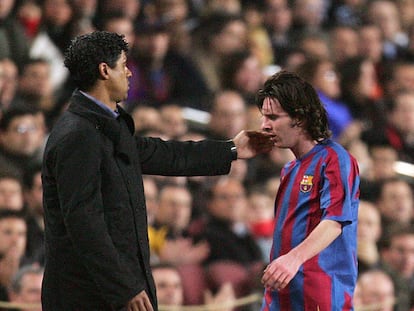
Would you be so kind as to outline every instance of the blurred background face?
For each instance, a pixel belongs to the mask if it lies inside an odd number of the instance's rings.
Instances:
[[[393,311],[393,304],[388,302],[393,301],[394,297],[394,286],[389,276],[382,272],[370,272],[360,276],[362,277],[358,280],[359,294],[359,302],[364,306],[383,304],[383,307],[376,308],[369,310],[376,311]],[[385,304],[386,301],[389,304]]]
[[[263,78],[262,69],[259,60],[255,55],[252,55],[244,61],[235,76],[235,84],[239,90],[251,93],[255,93],[261,86],[263,82]]]
[[[4,149],[13,154],[24,156],[31,156],[40,146],[39,133],[42,130],[39,128],[38,119],[33,115],[25,115],[14,118],[10,123],[6,131],[0,132],[0,142]]]
[[[414,276],[414,235],[410,234],[406,234],[393,237],[391,243],[390,248],[383,257],[387,264],[389,265],[405,278],[409,279]]]
[[[395,149],[390,146],[375,146],[370,148],[371,152],[371,157],[372,161],[371,163],[372,171],[374,179],[379,180],[392,177],[396,175],[394,168],[395,163],[398,159],[398,155]]]
[[[43,206],[43,193],[42,189],[41,172],[39,172],[35,174],[32,188],[30,189],[25,190],[24,195],[24,197],[28,207],[34,215],[43,215],[44,211]]]
[[[208,205],[209,212],[214,216],[220,219],[233,223],[244,220],[245,215],[246,211],[246,206],[247,202],[246,200],[245,191],[242,185],[239,181],[231,179],[223,179],[218,182],[213,188],[213,196],[211,201]]]
[[[381,60],[383,49],[382,35],[379,27],[370,25],[372,26],[366,26],[361,28],[358,33],[359,35],[358,45],[360,54],[369,58],[375,63],[379,62]]]
[[[377,242],[380,237],[381,233],[381,221],[380,214],[375,205],[371,203],[364,201],[360,201],[358,213],[358,230],[357,232],[358,236],[358,240],[362,240],[372,242]]]
[[[331,98],[336,98],[340,96],[340,90],[339,79],[334,67],[332,63],[328,62],[324,62],[319,65],[314,77],[313,82],[314,87],[322,92],[326,95]]]
[[[290,9],[287,4],[286,0],[267,0],[267,7],[264,13],[264,19],[267,26],[269,26],[272,32],[279,33],[283,33],[288,30],[291,25],[292,21],[292,13]]]
[[[121,18],[116,18],[112,19],[105,24],[105,30],[116,33],[121,34],[125,36],[125,40],[128,44],[128,49],[132,50],[134,43],[135,36],[134,35],[133,23],[132,20],[127,17],[119,17]]]
[[[147,210],[147,213],[148,223],[152,224],[156,214],[158,210],[158,189],[156,184],[154,180],[147,178],[143,178],[144,191]]]
[[[14,5],[15,1],[16,0],[1,0],[0,3],[0,18],[4,18],[4,17],[8,16],[12,9]]]
[[[192,198],[190,193],[186,188],[172,187],[167,186],[160,190],[158,211],[157,212],[156,219],[159,223],[164,224],[170,225],[173,230],[181,231],[185,229],[188,225],[190,220],[192,208]]]
[[[23,209],[24,202],[23,201],[23,196],[21,184],[17,180],[10,178],[2,178],[0,181],[0,209],[9,209],[18,211]]]
[[[41,291],[43,275],[35,273],[28,273],[23,276],[21,283],[21,289],[19,293],[15,293],[11,294],[13,302],[23,303],[27,303],[36,304],[41,303]],[[28,309],[21,309],[21,311],[41,311],[41,309],[35,309],[32,308]]]
[[[247,118],[246,108],[244,100],[239,93],[229,91],[221,94],[215,100],[215,104],[213,109],[211,112],[210,128],[215,132],[228,139],[232,138],[240,132],[246,126]]]
[[[396,99],[396,106],[394,110],[391,114],[391,118],[392,122],[403,135],[412,134],[414,135],[414,92],[409,94],[399,95]]]
[[[157,294],[157,299],[159,304],[171,306],[181,306],[183,303],[183,290],[182,285],[181,278],[178,272],[173,269],[167,268],[158,268],[153,270],[153,276],[155,283]]]
[[[413,196],[412,191],[410,187],[406,182],[402,181],[397,181],[386,184],[383,188],[377,205],[384,216],[389,219],[401,223],[408,223],[412,219],[414,206],[413,205]]]
[[[172,138],[177,139],[184,135],[187,131],[187,124],[185,120],[183,115],[182,108],[178,106],[174,105],[167,105],[162,107],[160,112],[162,121],[161,122],[163,134],[164,133]]]
[[[350,28],[343,27],[335,29],[330,37],[332,52],[333,57],[335,57],[336,62],[340,63],[347,58],[354,57],[358,55],[358,35],[356,31]]]
[[[247,29],[246,24],[241,21],[232,21],[225,26],[221,32],[215,36],[212,43],[214,47],[215,51],[222,55],[228,55],[233,52],[241,50],[245,48],[247,43]]]
[[[71,6],[67,0],[45,0],[43,7],[43,13],[46,20],[51,22],[57,26],[63,26],[67,24],[71,20],[73,12]]]
[[[361,66],[360,71],[360,75],[358,81],[358,85],[359,93],[366,98],[369,98],[373,96],[375,90],[373,89],[376,87],[377,83],[377,78],[375,68],[373,62],[369,60],[370,61],[365,61]]]
[[[39,62],[28,65],[25,69],[19,81],[19,89],[26,94],[41,98],[42,96],[46,96],[52,94],[52,86],[50,78],[50,67],[48,63]]]
[[[159,60],[163,59],[166,54],[168,50],[170,40],[169,35],[165,32],[155,32],[157,33],[145,34],[140,34],[135,37],[134,42],[135,49],[134,50],[137,55],[146,57],[152,60]]]
[[[187,2],[184,0],[157,0],[156,3],[158,14],[162,20],[169,22],[175,22],[184,21],[187,17],[189,8]]]
[[[377,1],[379,0],[373,2],[370,7],[368,11],[368,15],[370,20],[375,24],[379,26],[383,33],[385,38],[389,40],[394,40],[395,36],[401,29],[400,18],[397,6],[391,1],[383,0]]]
[[[14,259],[19,260],[24,254],[26,246],[26,224],[23,219],[15,218],[5,218],[0,221],[0,259],[4,256],[9,256]]]

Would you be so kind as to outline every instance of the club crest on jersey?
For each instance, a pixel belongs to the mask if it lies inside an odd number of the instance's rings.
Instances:
[[[300,183],[300,188],[301,192],[308,192],[312,189],[313,183],[313,176],[311,175],[304,175]]]

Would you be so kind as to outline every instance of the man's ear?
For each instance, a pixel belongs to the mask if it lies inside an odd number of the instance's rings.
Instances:
[[[99,78],[103,80],[107,80],[109,77],[108,71],[109,67],[107,63],[106,63],[103,62],[98,65],[99,74]]]

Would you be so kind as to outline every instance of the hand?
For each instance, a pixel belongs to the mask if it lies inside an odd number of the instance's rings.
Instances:
[[[272,134],[260,131],[242,131],[232,140],[237,148],[238,159],[246,159],[251,158],[257,155],[257,154],[269,152],[274,146],[272,139],[275,136]]]
[[[263,275],[262,280],[262,284],[266,287],[272,290],[279,290],[285,288],[288,284],[293,278],[296,274],[299,269],[301,262],[294,256],[289,253],[279,257],[271,262],[266,268]]]
[[[147,294],[145,291],[142,291],[138,294],[128,302],[127,306],[127,310],[130,311],[154,311],[153,307]]]
[[[231,283],[224,283],[219,289],[217,293],[214,296],[209,289],[204,292],[204,300],[205,304],[210,305],[226,303],[231,304],[236,300],[236,298],[233,287]],[[235,309],[230,307],[225,309],[221,309],[219,310],[226,311],[231,311]]]
[[[193,245],[191,239],[187,238],[178,238],[174,240],[166,240],[161,249],[159,254],[159,258],[163,261],[167,261],[175,264],[190,263],[200,263],[208,257],[210,249],[208,243],[203,241]],[[182,255],[185,254],[185,256]]]

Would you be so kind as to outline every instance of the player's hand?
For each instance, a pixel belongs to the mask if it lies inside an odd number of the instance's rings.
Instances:
[[[301,263],[296,257],[288,254],[279,257],[271,262],[266,268],[263,275],[262,280],[262,284],[266,287],[272,290],[279,290],[285,288],[288,284],[293,278],[296,274],[299,269]]]

